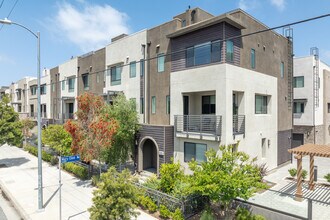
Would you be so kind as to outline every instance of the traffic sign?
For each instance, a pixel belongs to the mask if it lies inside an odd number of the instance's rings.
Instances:
[[[61,159],[61,163],[63,164],[69,162],[73,162],[78,161],[80,160],[80,156],[78,155],[74,155],[72,156],[62,156]]]

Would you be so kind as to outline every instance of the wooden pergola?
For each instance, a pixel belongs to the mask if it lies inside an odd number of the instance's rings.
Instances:
[[[320,157],[325,157],[330,158],[330,146],[328,145],[305,144],[295,148],[287,150],[291,153],[295,154],[295,159],[297,159],[297,190],[295,196],[295,200],[301,201],[303,200],[302,195],[303,197],[302,188],[302,157],[305,156],[309,156],[310,158],[310,170],[309,175],[310,173],[309,186],[309,190],[314,190],[315,183],[314,182],[314,158],[315,156]]]

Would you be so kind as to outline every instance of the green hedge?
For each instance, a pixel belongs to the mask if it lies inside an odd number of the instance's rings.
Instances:
[[[34,155],[37,156],[38,156],[38,149],[36,147],[30,146],[26,146],[25,148],[29,153]],[[53,156],[50,154],[44,151],[42,151],[42,160],[49,162],[51,162]]]
[[[78,177],[84,180],[88,179],[88,172],[87,168],[77,165],[73,163],[66,163],[62,165],[63,169],[71,173],[72,173]]]

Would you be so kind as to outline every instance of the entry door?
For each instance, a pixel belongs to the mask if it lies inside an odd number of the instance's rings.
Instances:
[[[292,143],[292,148],[294,148],[300,146],[304,144],[304,134],[293,134]]]
[[[184,114],[183,119],[183,125],[184,125],[183,127],[184,131],[187,131],[188,127],[188,123],[189,121],[188,117],[189,113],[189,96],[183,96],[183,116]]]
[[[73,118],[74,108],[73,103],[68,103],[68,118],[72,119]]]

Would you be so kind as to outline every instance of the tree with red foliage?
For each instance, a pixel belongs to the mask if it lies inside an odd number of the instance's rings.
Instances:
[[[99,162],[99,168],[101,174],[101,162],[102,158],[101,156],[103,151],[111,148],[113,142],[113,138],[116,133],[118,128],[118,124],[116,120],[112,118],[104,117],[103,110],[105,106],[104,100],[99,96],[97,96],[91,93],[85,93],[77,97],[78,107],[78,111],[76,112],[77,120],[68,120],[65,125],[65,129],[71,134],[72,138],[72,151],[79,154],[84,161],[88,162],[96,158]]]

